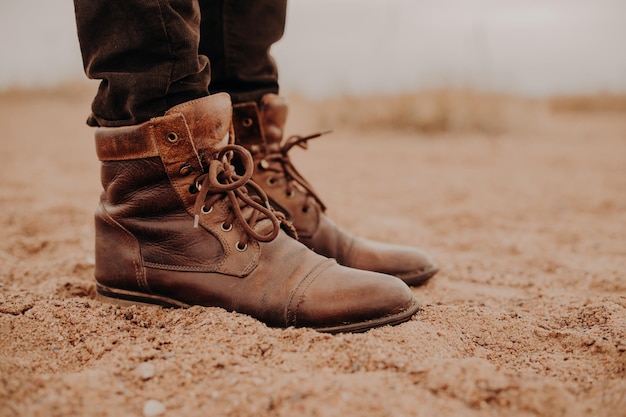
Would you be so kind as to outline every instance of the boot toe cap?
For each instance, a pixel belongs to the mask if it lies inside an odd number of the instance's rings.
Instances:
[[[335,265],[318,276],[294,302],[294,325],[312,327],[319,331],[328,332],[357,332],[388,324],[397,324],[408,320],[418,309],[418,304],[410,290],[399,278],[367,271],[361,271]]]
[[[401,245],[370,241],[365,239],[356,239],[349,256],[349,261],[345,264],[356,268],[375,271],[386,274],[392,275],[399,278],[407,284],[414,286],[422,285],[429,279],[439,271],[439,267],[429,255],[420,249]]]

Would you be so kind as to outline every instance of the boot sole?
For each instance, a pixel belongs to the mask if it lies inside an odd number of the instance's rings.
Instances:
[[[389,325],[396,325],[408,321],[420,309],[418,301],[413,299],[413,304],[407,309],[397,314],[373,320],[357,323],[317,328],[312,328],[317,331],[324,333],[359,333],[367,331],[373,328]]]
[[[137,305],[144,306],[159,306],[167,308],[189,308],[191,305],[166,297],[156,295],[146,294],[125,290],[111,288],[98,283],[96,285],[96,300],[103,302],[125,307]],[[405,310],[397,314],[363,322],[332,326],[313,328],[312,329],[324,333],[357,333],[364,332],[370,329],[386,325],[396,325],[408,321],[419,309],[418,301],[414,299],[412,305]]]
[[[96,299],[105,302],[122,306],[142,305],[151,306],[157,305],[168,308],[189,308],[191,305],[169,298],[157,295],[153,295],[118,289],[111,288],[98,283],[96,284]]]
[[[426,282],[438,272],[439,272],[439,267],[434,264],[431,268],[423,272],[418,273],[416,276],[414,272],[412,272],[401,274],[395,274],[395,276],[410,286],[420,286],[426,284]]]

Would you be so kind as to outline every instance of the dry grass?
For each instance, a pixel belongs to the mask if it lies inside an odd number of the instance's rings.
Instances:
[[[554,97],[549,100],[550,109],[554,112],[598,113],[609,112],[615,112],[626,113],[626,94],[599,93],[592,95],[580,95],[560,96]]]
[[[397,130],[433,134],[463,132],[478,132],[495,135],[513,132],[532,132],[543,129],[552,123],[555,116],[565,115],[626,113],[626,94],[603,93],[584,95],[555,96],[543,99],[533,99],[511,94],[481,92],[473,90],[443,88],[399,95],[385,96],[346,96],[315,101],[304,98],[296,92],[286,93],[291,102],[289,119],[296,118],[300,126],[313,130],[346,128],[358,130]],[[0,95],[16,103],[37,98],[60,99],[89,103],[97,89],[97,81],[78,80],[58,87],[33,89],[15,88],[0,91]],[[85,114],[89,111],[86,105]]]
[[[370,130],[383,130],[388,129],[413,131],[431,134],[464,131],[478,131],[490,134],[499,134],[513,130],[525,130],[541,125],[549,118],[550,110],[546,101],[529,99],[511,95],[478,92],[469,90],[434,90],[396,96],[346,97],[325,100],[321,102],[309,103],[309,113],[317,115],[318,125],[332,128],[341,127]],[[302,104],[299,99],[298,105]]]
[[[555,117],[563,114],[580,113],[598,114],[605,113],[626,112],[626,95],[599,94],[580,96],[562,96],[543,99],[532,99],[514,95],[490,93],[467,90],[440,89],[394,96],[380,96],[360,97],[350,96],[313,102],[297,96],[291,96],[294,107],[305,107],[308,115],[314,115],[315,126],[326,128],[350,128],[358,130],[402,130],[430,134],[457,132],[479,132],[496,135],[512,132],[532,132],[543,129],[550,125]]]

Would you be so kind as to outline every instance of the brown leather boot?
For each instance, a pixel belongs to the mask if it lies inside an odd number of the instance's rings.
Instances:
[[[238,104],[234,106],[233,121],[235,132],[235,142],[249,149],[255,162],[254,181],[263,187],[274,207],[285,213],[292,222],[298,233],[299,240],[319,254],[336,259],[340,264],[354,268],[379,272],[396,276],[409,285],[422,285],[438,271],[438,267],[429,256],[420,250],[404,246],[375,242],[354,236],[337,227],[324,213],[326,208],[311,185],[302,177],[291,163],[288,153],[293,146],[299,145],[305,147],[306,141],[320,135],[305,137],[291,137],[281,144],[287,113],[287,107],[285,99],[277,95],[269,94],[262,98],[260,107],[254,102]]]
[[[109,301],[154,304],[179,307],[194,305],[214,306],[251,315],[271,326],[285,327],[289,326],[310,327],[324,332],[362,331],[376,326],[406,322],[417,310],[417,303],[408,287],[402,281],[390,276],[347,268],[313,252],[289,236],[291,225],[271,208],[263,191],[251,181],[253,162],[249,153],[242,147],[228,143],[231,127],[232,108],[228,95],[219,94],[175,106],[163,116],[137,126],[113,128],[99,128],[96,133],[97,152],[102,164],[102,182],[104,189],[96,216],[96,278],[99,297]]]

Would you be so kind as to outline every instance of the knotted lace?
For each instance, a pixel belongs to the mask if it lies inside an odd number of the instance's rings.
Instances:
[[[308,141],[319,137],[330,132],[330,131],[316,133],[308,136],[291,136],[282,144],[277,152],[270,152],[264,156],[264,163],[262,159],[260,167],[265,170],[270,170],[275,172],[279,175],[284,175],[287,185],[286,191],[287,195],[292,195],[294,191],[294,187],[300,187],[305,193],[316,201],[324,212],[326,207],[309,182],[300,174],[291,161],[288,153],[294,146],[298,146],[304,149],[308,148]],[[274,168],[272,163],[278,163],[280,168]]]
[[[283,214],[273,210],[265,193],[258,185],[251,180],[254,164],[251,156],[245,148],[237,145],[229,144],[222,148],[215,159],[210,162],[207,171],[196,178],[195,187],[198,191],[194,207],[194,227],[198,227],[200,215],[211,213],[214,203],[226,197],[229,201],[230,211],[221,228],[226,231],[231,229],[233,222],[237,221],[242,228],[245,234],[238,244],[241,248],[245,248],[250,238],[263,242],[268,242],[274,239],[279,233],[281,222],[285,219]],[[266,218],[271,220],[273,226],[269,232],[261,233],[253,229],[257,222]],[[243,166],[243,174],[239,175],[231,161],[236,156]],[[242,210],[248,207],[253,208],[246,218]],[[254,193],[249,193],[248,188]]]

